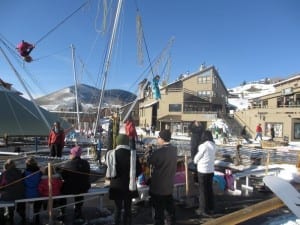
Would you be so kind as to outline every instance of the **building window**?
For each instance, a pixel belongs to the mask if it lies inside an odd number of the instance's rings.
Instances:
[[[282,95],[288,95],[293,94],[293,88],[291,87],[287,88],[282,90]]]
[[[283,136],[283,124],[281,123],[266,123],[265,126],[265,132],[266,136],[272,137],[271,136],[271,135],[270,131],[272,126],[274,127],[275,134],[275,138],[276,137],[282,138]],[[300,130],[300,123],[299,125],[299,132]]]
[[[198,96],[201,97],[211,97],[213,92],[211,91],[205,90],[201,90],[203,91],[198,91]]]
[[[215,75],[213,78],[213,82],[211,83],[215,84],[215,87],[218,88],[218,81]]]
[[[181,112],[182,110],[182,105],[180,104],[169,104],[169,112]]]
[[[294,123],[294,139],[298,139],[299,141],[300,137],[300,123]]]
[[[212,77],[211,76],[211,72],[209,71],[206,72],[198,76],[198,83],[200,84],[211,83],[212,81],[211,82]]]
[[[268,108],[268,100],[263,100],[262,103],[262,107],[264,108]]]

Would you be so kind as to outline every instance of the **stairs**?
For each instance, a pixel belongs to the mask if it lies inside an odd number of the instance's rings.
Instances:
[[[223,118],[222,118],[227,125],[230,132],[231,136],[239,137],[242,129],[243,128],[243,124],[242,126],[239,122],[236,121],[234,117],[229,117],[231,116],[224,115]]]

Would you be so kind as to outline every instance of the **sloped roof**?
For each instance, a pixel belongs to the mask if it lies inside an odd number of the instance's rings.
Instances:
[[[0,86],[0,137],[4,137],[5,135],[12,136],[47,136],[49,133],[49,128],[32,102],[26,99],[21,96],[16,92],[8,90]],[[40,107],[39,108],[50,126],[56,121],[60,121],[62,128],[68,128],[72,126],[63,120],[55,114],[48,111]]]

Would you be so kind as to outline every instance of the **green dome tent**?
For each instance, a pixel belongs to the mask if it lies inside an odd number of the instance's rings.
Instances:
[[[47,136],[50,130],[49,127],[56,121],[60,122],[62,128],[66,129],[71,127],[71,125],[59,117],[55,114],[48,111],[40,107],[38,111],[33,102],[26,99],[19,95],[19,93],[15,91],[12,91],[0,86],[0,137],[11,136],[21,136],[25,137],[42,136]],[[41,116],[40,111],[43,115],[43,117]],[[45,124],[47,120],[48,124]]]

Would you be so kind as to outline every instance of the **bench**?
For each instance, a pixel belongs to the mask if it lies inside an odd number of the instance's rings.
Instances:
[[[183,200],[181,199],[185,196],[185,192],[186,184],[184,183],[175,183],[173,187],[173,198],[178,201]],[[141,186],[138,186],[138,188],[139,198],[133,199],[133,202],[138,203],[136,202],[144,201],[148,201],[150,197],[149,194],[149,186],[145,185]]]
[[[0,201],[0,208],[13,207],[15,206],[15,202],[13,201]]]
[[[266,171],[266,168],[264,168],[250,169],[242,172],[236,173],[233,174],[234,180],[234,189],[237,190],[237,180],[242,179],[240,178],[245,178],[245,184],[242,184],[241,187],[247,190],[253,191],[253,187],[249,185],[249,177],[254,175],[257,176],[261,176],[273,174],[277,176],[282,168],[278,167],[274,167],[272,168],[268,168]]]
[[[98,207],[97,207],[100,211],[103,207],[103,196],[107,194],[109,189],[107,188],[90,188],[88,192],[87,193],[77,194],[61,195],[52,197],[53,200],[58,199],[60,199],[64,198],[69,199],[76,197],[83,196],[84,198],[85,196],[84,201],[94,200],[96,196],[98,199]],[[34,214],[33,209],[33,203],[36,201],[48,201],[50,197],[39,197],[35,198],[32,198],[20,199],[13,201],[5,202],[1,202],[0,200],[0,208],[10,207],[14,207],[16,205],[20,203],[25,203],[26,211],[26,219],[30,221],[30,222],[33,221]],[[75,205],[75,202],[71,203]]]

